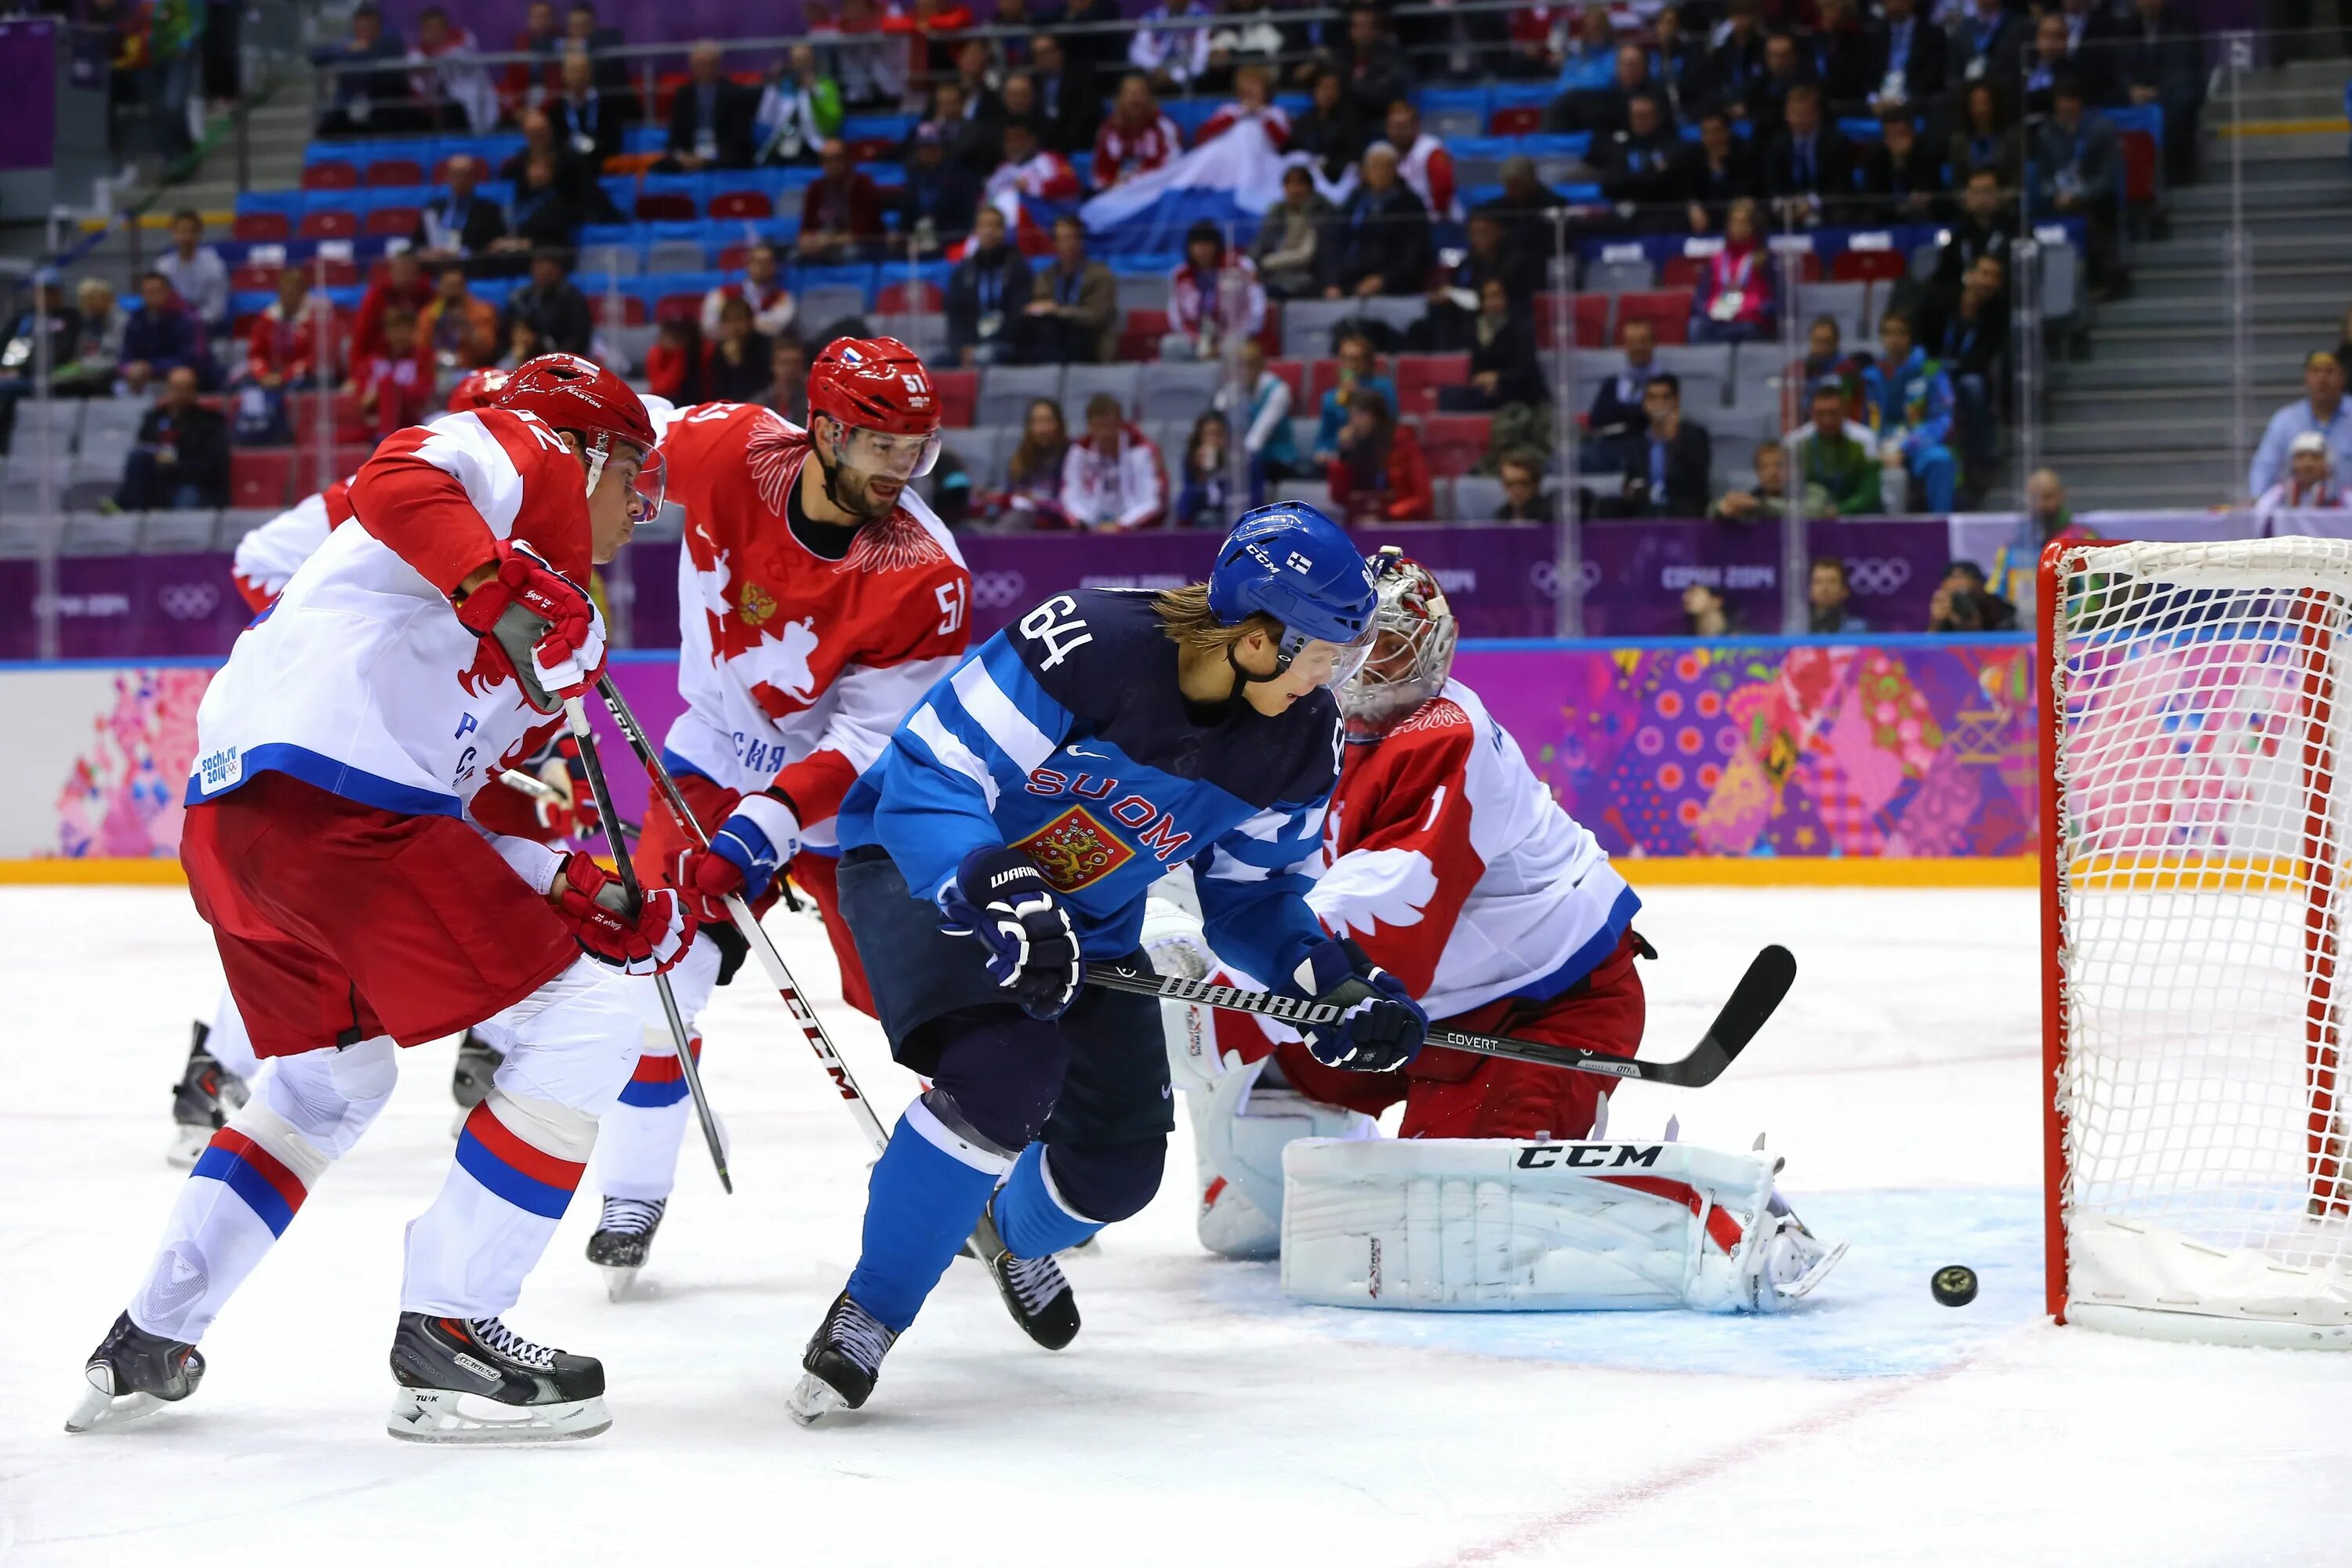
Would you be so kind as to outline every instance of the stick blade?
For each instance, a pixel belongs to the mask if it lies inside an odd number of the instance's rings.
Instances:
[[[1784,947],[1775,944],[1761,949],[1707,1031],[1706,1041],[1722,1051],[1727,1058],[1736,1058],[1768,1021],[1793,984],[1797,970],[1793,955]]]

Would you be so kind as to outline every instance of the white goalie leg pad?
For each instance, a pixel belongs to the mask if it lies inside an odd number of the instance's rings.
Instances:
[[[1277,1254],[1284,1203],[1283,1151],[1301,1138],[1349,1142],[1380,1137],[1376,1122],[1369,1116],[1311,1100],[1286,1085],[1266,1058],[1227,1073],[1204,1092],[1187,1093],[1187,1104],[1195,1133],[1199,1238],[1210,1251],[1234,1258],[1270,1259]]]
[[[1370,1142],[1294,1141],[1284,1152],[1286,1190],[1281,1229],[1282,1286],[1296,1300],[1328,1306],[1462,1310],[1578,1310],[1685,1308],[1706,1311],[1774,1310],[1792,1296],[1773,1279],[1797,1258],[1793,1235],[1770,1210],[1776,1160],[1759,1151],[1732,1154],[1675,1142],[1529,1142],[1507,1140],[1407,1140]],[[1790,1276],[1807,1291],[1836,1259],[1813,1258]]]

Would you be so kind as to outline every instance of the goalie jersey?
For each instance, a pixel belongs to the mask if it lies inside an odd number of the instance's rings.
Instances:
[[[1457,1016],[1505,996],[1547,1001],[1577,984],[1618,946],[1641,904],[1589,831],[1568,816],[1530,769],[1518,746],[1466,686],[1453,679],[1376,743],[1349,745],[1324,831],[1328,865],[1307,896],[1310,905],[1334,932],[1352,935],[1379,964],[1399,976],[1433,1018]]]
[[[1122,958],[1138,947],[1148,889],[1175,865],[1192,862],[1208,941],[1257,974],[1288,974],[1324,933],[1300,900],[1318,858],[1325,803],[1338,770],[1339,711],[1329,692],[1310,692],[1276,718],[1259,714],[1238,698],[1212,710],[1191,706],[1179,689],[1177,647],[1164,633],[1148,593],[1093,590],[1054,596],[987,641],[923,697],[842,805],[840,842],[845,850],[874,844],[887,849],[917,897],[935,900],[972,849],[1009,844],[1036,862],[1066,906],[1086,958]]]
[[[887,519],[855,530],[808,527],[793,502],[810,448],[806,432],[758,405],[709,404],[686,411],[662,441],[670,494],[687,512],[679,566],[680,690],[688,704],[664,740],[672,771],[698,773],[742,795],[776,787],[793,800],[808,847],[834,853],[834,816],[853,780],[880,755],[897,723],[967,647],[971,579],[950,534],[920,500],[908,491]]]

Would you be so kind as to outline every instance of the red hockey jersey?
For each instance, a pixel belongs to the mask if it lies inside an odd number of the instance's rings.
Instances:
[[[1517,744],[1460,681],[1452,681],[1376,744],[1348,745],[1325,824],[1326,868],[1307,898],[1328,928],[1356,938],[1376,963],[1399,976],[1435,1019],[1461,1015],[1507,995],[1545,1000],[1571,987],[1618,946],[1640,903],[1591,834],[1565,813],[1528,766]]]
[[[679,569],[680,688],[688,706],[668,732],[664,749],[723,786],[747,794],[777,785],[793,801],[811,847],[833,845],[832,820],[850,784],[880,752],[901,718],[967,649],[971,579],[950,533],[911,491],[886,521],[863,527],[845,559],[832,561],[804,546],[787,523],[787,499],[809,455],[807,433],[769,410],[754,405],[709,404],[686,411],[663,439],[669,494],[687,512]]]

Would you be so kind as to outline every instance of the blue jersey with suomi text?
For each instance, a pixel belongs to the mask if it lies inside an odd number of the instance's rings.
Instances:
[[[1287,975],[1325,932],[1305,901],[1339,755],[1339,710],[1328,691],[1313,691],[1276,717],[1263,716],[1238,700],[1210,711],[1189,705],[1179,689],[1177,654],[1145,593],[1092,590],[1053,596],[987,641],[926,693],[847,795],[837,819],[843,848],[884,847],[918,897],[935,899],[971,849],[1004,844],[1024,851],[1066,901],[1086,957],[1119,958],[1138,946],[1147,889],[1173,866],[1192,861],[1209,945],[1258,975]]]

